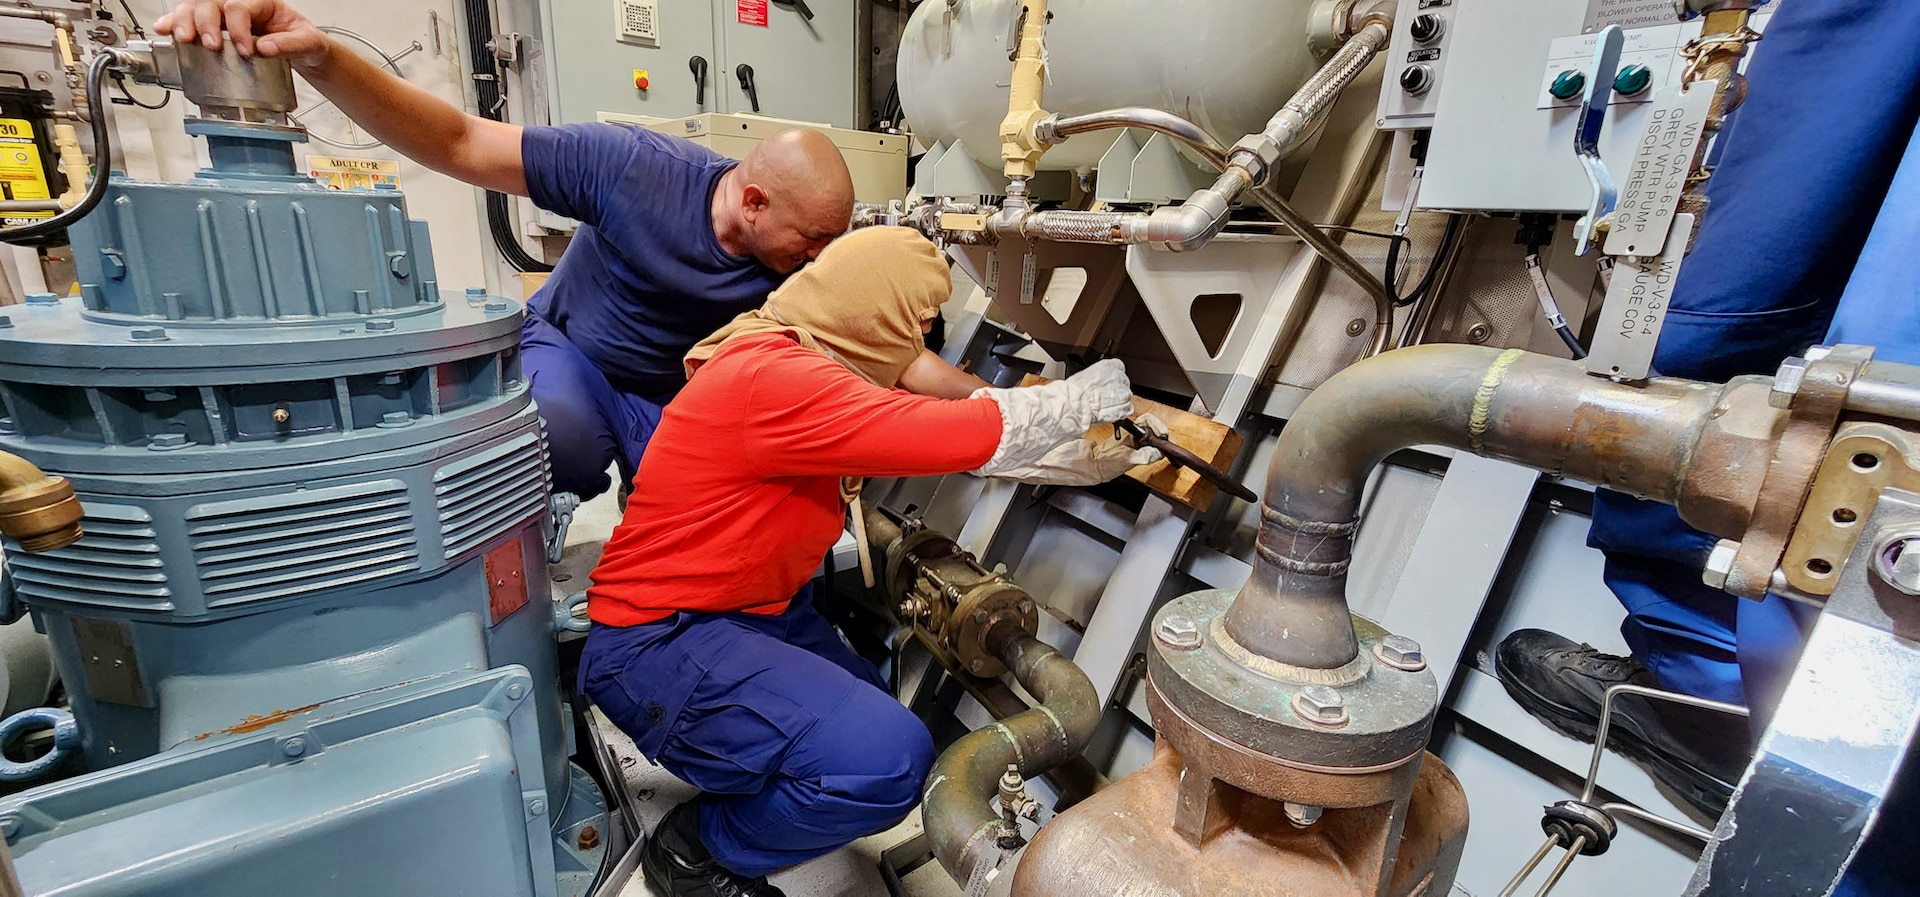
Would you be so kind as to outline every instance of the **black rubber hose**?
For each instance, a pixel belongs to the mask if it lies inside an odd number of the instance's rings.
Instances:
[[[465,0],[467,42],[478,111],[481,116],[494,121],[504,121],[498,68],[490,46],[494,39],[491,8],[488,0]],[[508,196],[495,191],[487,191],[485,207],[488,227],[497,249],[509,264],[518,271],[533,273],[551,272],[554,268],[530,255],[513,232]]]
[[[32,224],[0,229],[0,242],[17,243],[40,238],[63,230],[89,213],[104,199],[108,185],[110,161],[110,133],[104,101],[108,72],[119,56],[108,49],[97,54],[89,66],[87,75],[88,109],[94,146],[95,169],[90,179],[87,191],[77,205],[46,220]]]

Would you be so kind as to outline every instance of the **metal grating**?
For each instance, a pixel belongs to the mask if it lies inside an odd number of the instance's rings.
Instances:
[[[519,523],[546,511],[548,484],[543,435],[531,432],[504,444],[445,466],[434,473],[436,506],[438,510],[445,556],[450,559],[484,544]]]
[[[83,537],[73,545],[34,555],[8,542],[7,560],[20,593],[27,601],[54,600],[140,610],[170,610],[172,605],[151,516],[143,508],[84,501]]]
[[[418,547],[405,483],[395,478],[362,483],[193,506],[187,513],[188,533],[209,606],[229,605],[342,586],[419,569]]]

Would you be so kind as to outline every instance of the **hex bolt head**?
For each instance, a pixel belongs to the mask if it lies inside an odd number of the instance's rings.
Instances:
[[[153,450],[165,450],[185,447],[190,444],[186,434],[174,432],[154,434],[149,441],[149,448]]]
[[[5,315],[0,315],[0,329],[8,329],[14,326],[10,317]]]
[[[577,837],[576,846],[581,850],[592,850],[600,845],[600,835],[596,828],[590,824],[581,829]]]
[[[976,675],[982,674],[985,669],[985,663],[983,659],[975,658],[969,663],[969,670]]]
[[[285,740],[282,744],[282,752],[289,757],[300,757],[306,752],[306,745],[302,736],[294,736]]]
[[[983,624],[987,622],[988,616],[987,612],[984,610],[977,610],[973,615],[972,619],[975,624]]]
[[[1804,358],[1788,358],[1781,365],[1777,371],[1768,402],[1771,407],[1783,409],[1789,408],[1802,385],[1810,363]]]
[[[491,300],[484,303],[483,310],[488,313],[504,313],[513,310],[513,303],[506,300]]]
[[[533,816],[538,817],[545,816],[547,811],[547,805],[545,799],[535,798],[529,805],[529,810]]]
[[[381,420],[376,426],[383,428],[395,428],[408,426],[413,420],[412,415],[405,411],[391,411],[384,413]]]
[[[1702,582],[1709,587],[1720,591],[1725,589],[1734,565],[1734,561],[1741,544],[1733,540],[1721,539],[1711,551],[1702,572]]]
[[[0,435],[14,435],[17,431],[17,425],[14,419],[10,417],[0,417]]]
[[[1168,647],[1178,650],[1191,650],[1199,647],[1203,641],[1201,632],[1197,623],[1189,617],[1179,614],[1171,614],[1161,619],[1155,630],[1156,639]]]
[[[1286,817],[1291,824],[1298,828],[1306,828],[1311,826],[1320,819],[1325,809],[1318,806],[1288,802],[1283,802],[1283,809]]]
[[[1428,664],[1420,645],[1413,639],[1398,635],[1387,635],[1373,649],[1375,657],[1383,664],[1394,669],[1410,672],[1416,672],[1426,669]]]
[[[1876,553],[1874,571],[1881,580],[1907,595],[1920,596],[1920,534],[1900,535],[1888,542]]]
[[[1297,715],[1309,723],[1334,727],[1345,725],[1348,721],[1348,714],[1342,697],[1339,692],[1329,686],[1314,685],[1303,688],[1293,699],[1292,705]]]
[[[26,304],[33,305],[58,305],[61,299],[56,294],[49,292],[36,292],[27,294],[25,298]]]
[[[368,320],[365,324],[365,329],[370,332],[378,332],[393,331],[396,326],[395,322],[391,319],[385,318],[376,318]]]
[[[129,334],[130,339],[136,341],[164,341],[169,339],[166,329],[158,327],[150,327],[148,328],[133,328]]]
[[[469,303],[478,304],[486,302],[488,298],[488,291],[486,287],[482,286],[468,287],[464,289],[464,296]]]
[[[523,698],[527,692],[524,684],[515,682],[509,685],[506,690],[507,697],[511,700],[517,701]]]

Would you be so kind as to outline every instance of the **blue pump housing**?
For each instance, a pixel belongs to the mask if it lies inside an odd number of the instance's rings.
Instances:
[[[0,315],[0,447],[70,479],[86,511],[79,543],[39,555],[5,545],[14,602],[0,616],[29,613],[50,639],[70,698],[83,774],[0,799],[0,827],[28,893],[69,895],[376,894],[556,895],[586,893],[605,847],[579,848],[583,826],[606,826],[604,800],[589,777],[570,765],[554,635],[567,614],[550,599],[541,540],[548,493],[545,443],[518,358],[519,303],[440,291],[424,223],[410,220],[400,191],[331,191],[294,172],[287,130],[211,124],[214,168],[183,184],[115,180],[100,208],[71,228],[80,296],[43,298]]]

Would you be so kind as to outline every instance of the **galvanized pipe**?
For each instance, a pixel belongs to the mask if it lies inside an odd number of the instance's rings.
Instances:
[[[1420,445],[1444,446],[1512,462],[1677,506],[1689,521],[1715,532],[1740,533],[1757,494],[1784,412],[1766,407],[1766,380],[1745,377],[1723,386],[1662,378],[1635,387],[1589,376],[1577,363],[1513,350],[1433,344],[1387,353],[1346,368],[1312,393],[1284,428],[1270,464],[1253,575],[1224,616],[1226,634],[1246,649],[1282,664],[1321,670],[1341,667],[1358,653],[1344,588],[1364,485],[1370,472],[1393,451]]]
[[[1097,694],[1085,673],[1051,646],[1039,641],[1012,621],[1003,621],[990,629],[985,639],[993,653],[1005,663],[1016,680],[1040,702],[1033,708],[962,737],[941,754],[930,772],[923,810],[924,826],[936,857],[955,880],[965,882],[988,851],[998,849],[995,836],[1002,822],[992,809],[1000,778],[1010,763],[1017,765],[1022,776],[1030,778],[1077,757],[1085,748],[1099,722],[1101,706]]]
[[[1302,85],[1259,134],[1249,134],[1231,152],[1197,124],[1172,113],[1146,107],[1125,107],[1071,117],[1052,115],[1034,124],[1034,142],[1047,147],[1077,134],[1112,128],[1138,128],[1176,138],[1222,172],[1214,184],[1193,193],[1183,204],[1144,212],[1119,213],[1065,210],[1034,211],[1023,203],[1013,203],[987,221],[989,231],[999,237],[1113,244],[1143,244],[1169,251],[1193,251],[1202,247],[1226,227],[1232,204],[1245,194],[1301,238],[1303,242],[1367,292],[1376,305],[1376,321],[1369,356],[1389,349],[1395,305],[1383,282],[1324,231],[1290,206],[1267,184],[1270,168],[1305,142],[1313,124],[1387,44],[1390,25],[1375,18],[1354,33],[1319,72]]]

